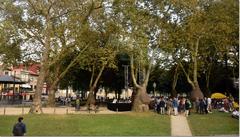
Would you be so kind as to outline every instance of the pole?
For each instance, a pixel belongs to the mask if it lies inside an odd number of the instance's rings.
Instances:
[[[13,102],[14,104],[15,96],[15,79],[16,71],[14,71],[14,77],[13,90]]]
[[[157,94],[155,94],[156,82],[153,83],[154,92],[154,96]]]
[[[128,90],[128,69],[129,65],[122,65],[124,68],[124,84],[125,92],[125,96],[124,96],[126,99],[126,94]]]

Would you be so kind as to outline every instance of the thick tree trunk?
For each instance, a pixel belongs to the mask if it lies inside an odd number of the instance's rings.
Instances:
[[[40,69],[39,77],[38,78],[37,83],[37,87],[35,91],[33,102],[32,106],[31,107],[29,112],[32,113],[42,113],[41,95],[42,94],[43,86],[45,79],[45,77],[47,70],[46,71],[47,67],[46,64],[43,64]],[[48,57],[48,55],[44,55],[48,53],[45,52],[43,56],[44,60],[43,62],[45,62]]]
[[[199,86],[197,77],[198,67],[198,54],[199,42],[200,38],[198,38],[196,42],[193,54],[193,78],[192,90],[191,97],[194,100],[196,100],[196,98],[203,99],[203,97],[204,97],[202,92]]]
[[[148,106],[150,103],[151,99],[148,95],[146,91],[147,91],[146,88],[147,87],[150,74],[152,64],[153,60],[153,58],[151,58],[151,61],[150,61],[148,69],[147,68],[145,75],[144,73],[145,77],[143,82],[140,86],[137,82],[134,71],[133,56],[133,54],[130,59],[131,74],[134,86],[136,87],[137,91],[134,97],[133,105],[132,110],[138,112],[142,112],[147,111],[149,110],[149,106]]]
[[[52,86],[49,88],[48,100],[47,105],[49,107],[55,107],[55,94],[57,89],[57,85],[55,84],[54,85],[50,85]]]
[[[195,83],[193,87],[192,86],[191,98],[194,102],[196,99],[203,99],[204,97],[204,96],[200,88],[198,83]]]
[[[94,94],[95,88],[96,87],[90,87],[90,89],[89,94],[87,99],[86,106],[95,105],[96,101]]]
[[[150,103],[151,99],[148,95],[146,91],[146,87],[144,86],[140,86],[142,87],[137,88],[137,93],[134,99],[133,104],[132,110],[138,112],[142,112],[149,111],[149,106],[148,106]]]

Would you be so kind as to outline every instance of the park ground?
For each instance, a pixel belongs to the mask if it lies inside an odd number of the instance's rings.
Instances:
[[[133,136],[137,135],[140,136],[146,135],[157,136],[171,136],[171,121],[169,116],[165,115],[160,115],[153,112],[140,113],[128,112],[125,113],[99,114],[92,113],[83,115],[84,114],[66,114],[62,115],[52,114],[46,114],[36,115],[30,114],[24,115],[24,121],[27,126],[27,135],[30,136],[50,136],[54,135],[61,136],[73,136],[96,135],[100,136],[104,135]],[[230,113],[214,112],[214,113],[206,115],[195,114],[193,113],[187,118],[190,129],[191,129],[192,135],[196,136],[201,135],[239,135],[239,120],[232,118]],[[17,121],[18,115],[0,115],[0,136],[10,136],[13,124]]]

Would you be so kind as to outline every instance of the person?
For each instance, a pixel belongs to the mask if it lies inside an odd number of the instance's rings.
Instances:
[[[172,103],[174,103],[172,105],[174,109],[174,114],[175,116],[178,115],[178,102],[177,98],[174,98]]]
[[[200,113],[200,102],[198,97],[197,96],[195,103],[196,113]]]
[[[159,115],[160,111],[160,100],[161,102],[160,97],[158,97],[156,102],[157,106],[157,112]]]
[[[15,124],[13,128],[12,132],[14,136],[24,136],[26,133],[26,125],[21,121],[23,121],[23,117],[19,117],[18,119],[18,123]]]
[[[239,114],[239,108],[235,108],[237,109],[233,110],[232,115],[233,118],[239,119],[240,112]]]
[[[208,97],[207,99],[208,107],[207,105],[208,111],[208,113],[212,113],[212,104],[211,106],[212,102],[212,101],[210,97]]]
[[[190,108],[191,108],[191,103],[187,98],[185,101],[185,116],[188,117]]]
[[[200,114],[204,114],[204,107],[205,109],[204,105],[205,107],[204,99],[200,99],[199,105],[200,107]]]
[[[165,114],[165,105],[166,105],[163,97],[161,97],[161,99],[159,103],[160,110],[160,114]]]
[[[80,98],[81,97],[77,96],[76,101],[76,111],[79,111],[80,109]]]
[[[204,103],[204,110],[205,114],[208,114],[208,101],[207,97],[204,97],[204,101],[203,99]]]
[[[167,114],[170,115],[171,115],[172,110],[173,108],[172,103],[172,99],[170,97],[167,101],[166,105],[167,107]]]

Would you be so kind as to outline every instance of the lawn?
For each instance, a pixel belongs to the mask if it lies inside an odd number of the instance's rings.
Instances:
[[[238,135],[239,133],[239,121],[236,119],[232,118],[230,113],[217,112],[216,110],[216,112],[209,114],[205,115],[195,114],[194,113],[188,117],[188,122],[193,135],[197,136],[202,135],[227,135],[231,134]]]
[[[170,118],[167,116],[158,115],[154,113],[151,112],[147,113],[134,113],[120,114],[92,115],[24,115],[24,122],[27,126],[27,135],[30,136],[47,136],[45,135],[52,136],[54,135],[59,136],[67,136],[100,135],[98,136],[105,135],[121,135],[125,136],[130,135],[137,135],[141,136],[145,135],[158,136],[167,136],[171,135],[170,122]],[[17,121],[18,116],[0,116],[0,136],[10,136],[13,124]]]

